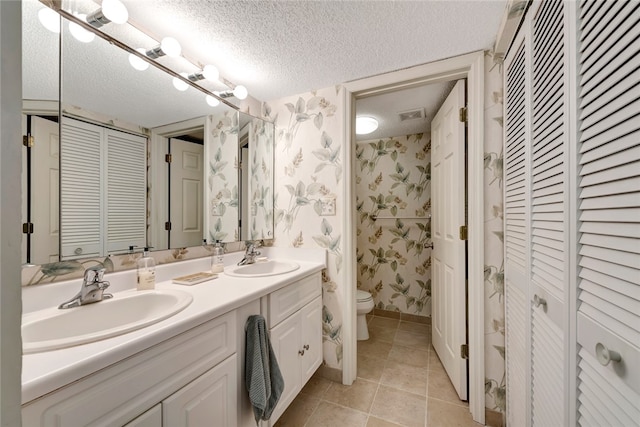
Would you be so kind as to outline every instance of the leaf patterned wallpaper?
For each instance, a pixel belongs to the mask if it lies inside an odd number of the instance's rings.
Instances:
[[[344,88],[337,86],[263,104],[263,117],[274,122],[276,126],[275,163],[275,233],[274,246],[303,247],[317,247],[326,249],[328,253],[328,269],[323,281],[323,351],[325,364],[331,368],[342,369],[342,322],[344,306],[336,289],[344,285],[339,279],[343,264],[342,241],[345,226],[341,222],[343,202],[346,196],[343,191],[343,160],[345,156],[343,113],[344,109],[342,92]],[[333,199],[337,201],[335,215],[322,216],[322,199]]]
[[[431,316],[431,249],[425,249],[424,245],[430,243],[431,234],[429,217],[430,209],[430,158],[431,142],[428,133],[358,142],[356,146],[356,205],[358,213],[357,235],[358,287],[373,294],[375,308],[423,316]]]
[[[237,233],[238,213],[238,126],[238,114],[233,111],[226,111],[220,114],[208,116],[205,127],[210,143],[206,148],[207,187],[205,197],[205,204],[207,211],[205,228],[208,242],[214,242],[218,240],[226,242],[239,240]]]

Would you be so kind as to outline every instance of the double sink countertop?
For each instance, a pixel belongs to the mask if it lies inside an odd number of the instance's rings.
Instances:
[[[302,278],[326,268],[326,251],[322,249],[269,248],[260,248],[266,258],[297,262],[301,267],[291,272],[270,276],[243,278],[230,276],[220,272],[215,279],[191,286],[172,284],[172,278],[202,271],[210,271],[210,257],[161,265],[156,268],[156,289],[175,289],[192,294],[193,301],[184,309],[168,318],[146,327],[103,340],[61,349],[22,355],[22,404],[26,403],[118,362],[277,290]],[[82,278],[69,281],[23,288],[23,314],[55,306],[75,295],[80,288]],[[106,292],[115,293],[136,289],[136,269],[104,275],[106,280],[111,283]],[[229,268],[235,265],[243,256],[242,251],[224,255],[224,263]],[[73,308],[80,311],[84,307]]]

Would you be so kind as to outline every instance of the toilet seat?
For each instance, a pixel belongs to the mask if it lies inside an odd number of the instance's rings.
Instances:
[[[361,290],[357,290],[357,302],[366,302],[373,299],[371,294],[368,292]]]

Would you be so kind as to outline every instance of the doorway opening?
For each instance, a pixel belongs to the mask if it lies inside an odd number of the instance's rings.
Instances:
[[[469,318],[468,347],[469,359],[468,363],[469,379],[468,389],[469,408],[475,421],[484,423],[485,400],[484,391],[484,288],[483,263],[484,259],[483,200],[484,66],[484,52],[477,52],[416,67],[352,82],[346,84],[345,140],[355,141],[355,128],[356,102],[360,99],[399,90],[419,87],[427,84],[466,79],[468,83],[467,95],[468,117],[468,164],[467,168],[468,201],[467,239],[468,251],[468,310],[465,314]],[[350,237],[345,243],[345,252],[352,256],[352,262],[346,263],[344,283],[357,283],[357,228],[356,175],[359,167],[355,144],[352,144],[351,151],[347,153],[348,176],[353,176],[351,182],[345,183],[346,202],[345,215],[346,233]],[[357,375],[356,350],[356,288],[345,289],[344,298],[346,308],[344,330],[345,356],[343,368],[343,383],[351,384]]]

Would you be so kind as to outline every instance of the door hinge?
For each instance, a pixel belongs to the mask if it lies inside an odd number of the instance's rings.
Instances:
[[[460,240],[467,240],[468,238],[468,230],[466,225],[462,225],[459,230]]]
[[[462,344],[460,349],[461,357],[461,358],[466,359],[470,358],[469,357],[469,352],[468,345],[466,344]]]
[[[23,234],[33,234],[34,232],[34,224],[29,222],[22,224],[22,230]]]
[[[167,231],[171,231],[172,225],[170,221],[166,221],[168,222],[165,222],[165,230]]]
[[[29,147],[30,148],[34,146],[34,138],[32,135],[28,134],[29,135],[23,135],[23,142],[22,142],[25,147]]]
[[[167,163],[171,163],[172,161],[172,155],[173,154],[169,153],[165,155],[165,162]]]
[[[465,107],[461,107],[459,110],[459,121],[462,122],[466,123],[468,120],[467,108]]]

